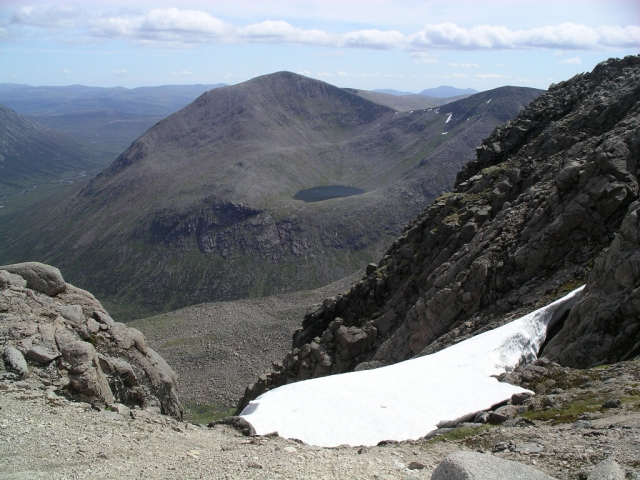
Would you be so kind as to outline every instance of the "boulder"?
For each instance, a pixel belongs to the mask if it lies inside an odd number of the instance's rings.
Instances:
[[[8,288],[11,285],[22,287],[26,287],[27,283],[21,276],[13,274],[5,270],[0,270],[0,289]]]
[[[488,454],[482,454],[474,452],[459,451],[448,456],[440,463],[431,476],[431,480],[553,480],[553,478],[538,470],[526,465],[516,462],[507,460]]]
[[[588,480],[623,480],[626,478],[626,474],[623,468],[613,459],[606,459],[596,465],[592,472],[588,477]]]
[[[19,279],[23,282],[22,292],[4,292],[0,299],[0,352],[5,352],[4,361],[6,368],[23,376],[27,374],[27,360],[32,379],[63,393],[67,398],[104,406],[116,403],[124,405],[128,408],[136,407],[153,410],[181,419],[182,408],[177,395],[177,380],[174,372],[159,355],[148,347],[142,333],[112,319],[95,297],[88,292],[70,285],[53,297],[37,294],[18,275],[6,273],[1,277],[14,283]],[[50,267],[42,266],[41,270],[45,271]]]
[[[0,266],[0,269],[19,276],[26,280],[28,288],[50,296],[54,296],[66,290],[66,284],[60,272],[57,268],[37,262],[26,262],[17,264]]]
[[[13,347],[9,347],[4,350],[3,357],[6,369],[15,373],[22,377],[26,376],[28,373],[28,369],[26,361],[23,355],[20,351]]]

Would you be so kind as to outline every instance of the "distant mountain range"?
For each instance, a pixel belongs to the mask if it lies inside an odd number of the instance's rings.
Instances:
[[[436,88],[425,89],[419,93],[422,95],[438,98],[444,98],[457,97],[463,95],[471,95],[479,92],[474,89],[469,88],[465,89],[459,89],[454,87],[448,86],[440,86]]]
[[[375,89],[374,92],[397,96],[421,95],[440,99],[445,98],[457,97],[465,95],[468,96],[479,92],[478,91],[470,88],[464,89],[460,89],[449,86],[440,86],[435,88],[426,89],[417,94],[409,92],[405,92],[392,89]]]
[[[319,286],[346,275],[379,257],[407,222],[439,194],[449,189],[460,166],[472,158],[475,146],[499,124],[513,117],[542,91],[505,86],[439,107],[400,112],[341,88],[284,71],[208,91],[191,104],[153,126],[82,190],[19,216],[0,218],[0,262],[10,263],[24,259],[43,260],[58,265],[70,281],[100,294],[112,312],[131,317],[206,301],[239,298]],[[311,202],[310,191],[323,193],[324,201]]]
[[[5,105],[37,123],[68,134],[86,142],[92,143],[113,160],[137,138],[159,121],[190,103],[203,93],[226,84],[196,85],[169,85],[129,89],[121,87],[106,88],[77,85],[65,86],[43,86],[39,87],[15,84],[0,84],[0,104]]]

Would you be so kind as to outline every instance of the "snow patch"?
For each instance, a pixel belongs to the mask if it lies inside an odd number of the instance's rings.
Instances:
[[[286,385],[263,394],[247,406],[240,414],[253,425],[259,435],[275,432],[286,438],[296,438],[313,445],[331,447],[343,444],[356,445],[374,445],[383,440],[398,440],[417,439],[436,429],[438,425],[445,425],[456,419],[462,419],[507,399],[515,393],[528,391],[520,387],[499,382],[493,377],[515,368],[518,364],[534,360],[546,336],[547,327],[558,319],[575,304],[584,287],[580,287],[561,299],[503,326],[476,336],[436,353],[381,368],[319,378]]]
[[[445,123],[449,123],[449,121],[450,121],[452,117],[452,113],[447,114],[448,116],[448,117]]]
[[[448,134],[448,132],[442,132],[442,135],[444,135]]]
[[[493,99],[490,99],[485,103],[489,104],[492,100]]]

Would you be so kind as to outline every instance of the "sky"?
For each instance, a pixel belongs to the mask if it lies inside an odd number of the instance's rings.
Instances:
[[[36,85],[66,85],[77,84],[106,87],[121,86],[129,88],[169,84],[233,84],[285,69],[339,86],[370,90],[386,88],[415,93],[442,85],[483,90],[509,85],[543,88],[589,70],[604,59],[640,53],[640,3],[636,0],[517,0],[450,1],[411,0],[283,0],[268,2],[255,0],[91,1],[68,3],[20,0],[0,0],[0,82]]]

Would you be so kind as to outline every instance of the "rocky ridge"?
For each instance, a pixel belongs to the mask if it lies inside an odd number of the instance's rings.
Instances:
[[[305,316],[302,326],[294,335],[292,352],[273,370],[248,387],[239,409],[264,391],[289,382],[389,364],[436,351],[540,307],[581,284],[587,283],[585,294],[563,322],[552,327],[541,353],[568,366],[586,366],[630,358],[638,354],[640,276],[638,224],[638,159],[640,155],[640,56],[605,61],[591,71],[549,88],[514,119],[497,128],[476,150],[477,158],[459,171],[454,191],[439,198],[409,225],[379,263],[368,266],[367,275],[346,294],[326,299],[317,310]]]
[[[29,379],[41,388],[46,389],[51,399],[61,395],[70,399],[89,403],[98,408],[110,405],[118,411],[128,411],[132,408],[144,409],[182,419],[182,407],[177,396],[177,380],[172,370],[160,356],[148,346],[141,332],[113,320],[95,297],[88,292],[66,283],[57,268],[35,262],[0,266],[0,347],[4,362],[0,363],[0,377],[5,381],[18,382]]]

